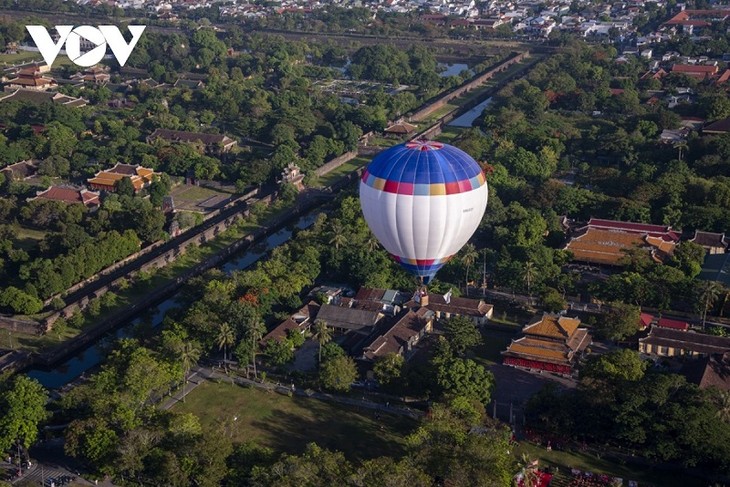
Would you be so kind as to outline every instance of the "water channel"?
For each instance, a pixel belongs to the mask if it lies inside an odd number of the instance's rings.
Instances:
[[[478,117],[480,117],[488,105],[492,102],[492,98],[490,97],[488,98],[460,116],[456,118],[447,124],[447,126],[470,128]]]
[[[27,372],[28,376],[36,379],[45,387],[51,389],[59,388],[74,380],[93,367],[99,364],[108,351],[108,344],[110,340],[131,336],[136,326],[143,321],[143,317],[137,317],[108,335],[89,347],[81,351],[50,370],[46,370],[39,368],[32,368]],[[274,233],[264,240],[238,255],[233,257],[220,268],[227,273],[248,268],[273,249],[290,240],[295,229],[305,229],[313,224],[320,210],[315,209],[301,217],[293,224]],[[155,312],[150,316],[146,316],[154,328],[161,324],[167,311],[176,306],[176,294],[160,303],[156,307],[146,310]],[[145,314],[145,310],[140,310],[141,314]]]

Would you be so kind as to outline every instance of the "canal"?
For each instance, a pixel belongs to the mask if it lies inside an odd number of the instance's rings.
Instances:
[[[37,380],[45,387],[51,389],[60,388],[78,378],[87,371],[100,363],[108,351],[109,347],[109,342],[121,338],[132,336],[136,327],[144,320],[139,314],[137,317],[87,348],[82,350],[50,370],[39,368],[32,368],[28,370],[27,375]],[[272,234],[262,242],[233,257],[221,267],[226,273],[245,269],[251,266],[273,249],[290,240],[295,230],[307,228],[312,225],[321,210],[315,209],[299,218],[296,222]],[[145,315],[153,327],[159,326],[162,322],[167,311],[176,306],[177,293],[152,308],[145,310],[140,310],[140,315]],[[154,313],[149,316],[150,311]]]
[[[467,128],[472,127],[475,120],[481,116],[486,108],[493,101],[491,96],[474,107],[448,123],[447,126]]]

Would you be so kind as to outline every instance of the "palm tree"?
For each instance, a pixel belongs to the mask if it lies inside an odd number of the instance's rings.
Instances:
[[[257,377],[256,359],[257,343],[263,336],[266,331],[264,323],[259,320],[255,320],[250,322],[247,328],[246,332],[248,339],[250,339],[252,343],[251,354],[252,352],[252,362],[254,373],[254,377]]]
[[[461,259],[462,263],[466,265],[465,289],[468,295],[469,270],[471,266],[475,262],[479,255],[474,245],[468,242],[464,247],[462,253]]]
[[[730,424],[730,391],[721,390],[717,391],[716,400],[718,410],[716,413],[716,417],[722,421]]]
[[[681,163],[683,156],[683,151],[688,149],[688,145],[686,141],[682,140],[680,141],[679,141],[674,144],[674,148],[678,149],[678,159]]]
[[[531,261],[527,261],[524,266],[524,273],[523,278],[527,286],[529,299],[529,305],[532,306],[532,295],[531,291],[532,283],[534,278],[535,270],[535,264]]]
[[[708,312],[722,292],[723,287],[718,281],[705,281],[701,287],[699,296],[702,309],[702,328],[705,329],[706,317]]]
[[[235,343],[236,337],[233,329],[229,323],[225,322],[220,325],[218,334],[217,338],[217,342],[219,349],[223,349],[224,353],[224,364],[226,364],[226,370],[227,368],[227,348]]]
[[[344,228],[340,222],[337,220],[332,223],[332,236],[328,243],[334,245],[336,250],[339,250],[340,246],[341,246],[347,243],[347,238],[344,231]]]
[[[314,326],[315,336],[319,344],[319,351],[318,356],[319,362],[321,365],[321,359],[322,349],[323,345],[329,342],[332,338],[332,331],[324,320],[316,320]]]
[[[183,369],[183,402],[185,402],[185,387],[190,369],[197,363],[201,355],[201,350],[196,342],[182,342],[178,350],[179,357],[181,361]]]

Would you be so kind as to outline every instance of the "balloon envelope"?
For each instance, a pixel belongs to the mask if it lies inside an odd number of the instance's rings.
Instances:
[[[374,158],[363,173],[360,184],[360,201],[365,219],[375,236],[389,253],[407,270],[428,283],[442,266],[468,242],[480,223],[487,205],[488,191],[485,177],[480,167],[468,154],[450,145],[432,141],[417,140],[395,146],[380,153]]]

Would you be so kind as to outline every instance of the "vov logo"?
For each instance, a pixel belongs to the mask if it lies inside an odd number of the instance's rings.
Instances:
[[[66,53],[72,62],[79,66],[88,67],[95,65],[105,57],[107,44],[121,67],[125,64],[146,27],[142,25],[129,25],[128,28],[133,37],[128,44],[117,26],[107,25],[101,25],[97,27],[86,25],[75,27],[71,25],[63,25],[55,26],[60,39],[55,43],[45,27],[40,25],[27,25],[27,29],[47,64],[51,66],[65,43],[66,47]],[[81,43],[82,37],[96,46],[87,52],[81,53]]]

